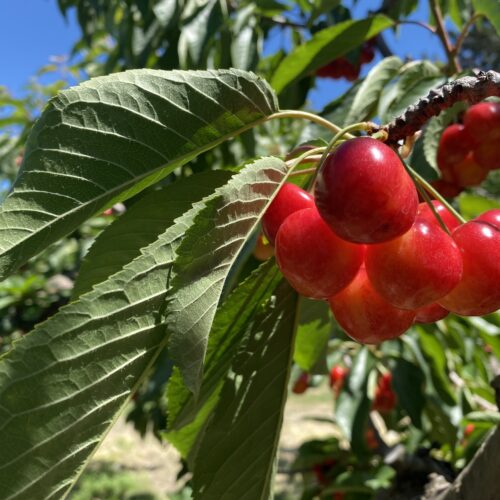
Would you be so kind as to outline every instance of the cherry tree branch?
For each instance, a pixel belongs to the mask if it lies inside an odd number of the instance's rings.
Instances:
[[[372,128],[371,134],[383,129],[388,133],[387,144],[393,144],[412,135],[421,129],[428,120],[459,101],[463,101],[473,104],[492,96],[500,97],[500,74],[494,71],[478,71],[475,76],[462,77],[430,91],[428,95],[410,107],[401,115],[385,126]]]

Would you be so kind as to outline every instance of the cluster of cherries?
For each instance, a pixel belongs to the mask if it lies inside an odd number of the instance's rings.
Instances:
[[[349,81],[355,81],[359,76],[361,65],[371,62],[375,55],[374,48],[375,40],[369,40],[363,44],[357,58],[357,62],[351,62],[357,55],[353,54],[349,57],[340,57],[319,68],[316,72],[316,75],[322,77],[336,79],[345,78]]]
[[[500,169],[500,102],[482,102],[470,107],[463,116],[463,123],[456,123],[449,126],[445,129],[440,139],[437,156],[437,161],[442,177],[435,183],[435,187],[445,196],[450,197],[456,196],[465,187],[479,185],[487,176],[490,170]]]
[[[441,203],[434,201],[432,206],[419,202],[416,187],[397,154],[382,142],[369,137],[359,137],[344,142],[326,158],[318,174],[314,196],[293,184],[284,184],[263,216],[263,232],[274,247],[278,266],[293,288],[306,297],[328,301],[335,318],[350,337],[362,343],[377,343],[400,336],[415,322],[434,322],[446,316],[450,311],[460,315],[484,315],[500,309],[500,210],[491,210],[462,225]]]

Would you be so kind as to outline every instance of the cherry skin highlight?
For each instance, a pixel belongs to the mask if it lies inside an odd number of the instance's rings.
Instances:
[[[318,175],[315,191],[315,201],[321,215],[328,225],[343,239],[357,243],[377,243],[390,240],[406,232],[412,225],[417,211],[418,199],[416,188],[396,153],[380,141],[366,137],[346,141],[327,157]]]
[[[288,216],[297,211],[307,208],[314,208],[314,198],[308,193],[296,185],[289,183],[285,183],[281,188],[263,216],[262,223],[263,232],[271,244],[274,245],[275,239],[280,226]]]
[[[382,297],[396,307],[412,310],[428,305],[443,297],[452,290],[459,283],[462,273],[462,261],[460,251],[451,237],[441,229],[438,224],[427,222],[417,218],[411,229],[403,235],[395,239],[385,243],[369,246],[366,252],[366,271],[373,286]]]
[[[398,337],[410,328],[415,318],[415,312],[394,307],[376,292],[368,278],[365,268],[361,267],[353,281],[343,290],[329,299],[329,303],[333,313],[339,324],[350,337],[359,342],[367,344],[376,344],[386,340]]]
[[[460,225],[459,221],[441,202],[436,200],[432,200],[432,204],[446,226],[450,232]],[[433,224],[434,223],[441,227],[440,223],[427,203],[425,202],[419,204],[417,212],[417,219]]]
[[[496,227],[498,229],[500,229],[500,209],[492,209],[483,213],[476,218],[476,220],[484,221],[489,223]]]
[[[472,106],[466,111],[463,121],[468,133],[479,142],[500,139],[500,103],[496,102],[482,102]]]
[[[278,266],[285,277],[296,291],[307,297],[319,299],[326,299],[346,287],[355,276],[362,262],[364,251],[362,245],[355,245],[339,238],[324,222],[315,208],[308,208],[294,213],[285,220],[278,231],[275,250]]]
[[[440,320],[445,318],[450,312],[436,303],[432,303],[432,304],[416,309],[416,314],[415,323],[423,323],[421,324],[429,323],[433,323]]]
[[[463,273],[460,282],[449,294],[437,301],[442,306],[450,311],[460,315],[473,316],[479,316],[491,313],[500,308],[500,230],[490,223],[475,219],[460,226],[453,231],[452,235],[462,255],[463,265]]]

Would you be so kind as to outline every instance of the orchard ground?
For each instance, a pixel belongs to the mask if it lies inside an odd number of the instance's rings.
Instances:
[[[113,427],[91,462],[87,474],[97,471],[103,468],[121,473],[128,473],[136,480],[139,488],[150,495],[151,500],[168,500],[170,494],[182,487],[184,481],[177,481],[176,476],[180,469],[179,454],[172,445],[160,443],[150,432],[143,440],[131,424],[127,424],[123,415]],[[310,439],[338,436],[335,426],[327,421],[332,415],[332,398],[327,384],[322,384],[317,387],[311,387],[302,395],[290,394],[287,402],[282,432],[280,440],[279,472],[276,478],[275,491],[299,492],[301,487],[297,484],[294,489],[293,477],[288,474],[298,448],[301,444]]]

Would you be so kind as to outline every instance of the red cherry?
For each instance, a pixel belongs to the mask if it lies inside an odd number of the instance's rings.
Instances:
[[[492,139],[486,140],[480,143],[474,150],[474,157],[476,161],[481,167],[491,170],[500,169],[500,149],[498,143],[500,139]]]
[[[490,209],[477,217],[476,220],[479,220],[487,222],[491,224],[497,228],[498,229],[500,229],[500,209]]]
[[[433,199],[432,203],[436,211],[450,232],[461,224],[456,217],[439,201]],[[419,204],[417,212],[417,219],[424,221],[428,223],[435,223],[441,228],[440,224],[436,217],[435,217],[434,213],[426,202],[424,202]]]
[[[479,185],[487,177],[489,170],[478,163],[475,158],[472,149],[462,160],[455,162],[441,163],[439,166],[444,180],[453,184],[463,187]]]
[[[500,308],[500,230],[491,224],[480,220],[472,220],[458,227],[453,231],[452,235],[462,255],[463,265],[463,275],[457,286],[446,296],[438,300],[439,304],[450,311],[460,315],[472,316],[489,314]]]
[[[297,211],[307,208],[314,208],[314,198],[308,193],[299,187],[290,183],[286,183],[281,188],[263,216],[262,223],[262,227],[265,235],[271,244],[274,244],[278,230],[281,225],[288,216]]]
[[[474,432],[475,428],[474,424],[472,423],[468,423],[465,428],[463,433],[465,438],[469,436]]]
[[[374,344],[400,336],[411,326],[415,317],[415,312],[396,308],[376,292],[369,280],[364,267],[361,267],[354,280],[343,290],[329,299],[330,306],[338,322],[350,337],[362,343]]]
[[[295,382],[292,389],[292,392],[296,394],[300,394],[304,393],[307,389],[309,385],[309,374],[304,372],[299,377]]]
[[[367,43],[366,43],[361,47],[361,52],[360,61],[362,64],[369,63],[374,59],[375,53],[372,45]]]
[[[308,208],[294,213],[287,218],[280,227],[276,239],[276,257],[279,268],[285,277],[298,292],[305,296],[318,299],[324,299],[340,291],[352,281],[362,262],[364,249],[360,246],[344,241],[332,232],[330,228],[326,225],[315,208]]]
[[[343,239],[357,243],[377,243],[389,240],[402,234],[410,228],[414,221],[418,204],[416,188],[396,153],[380,141],[366,137],[349,140],[341,144],[326,160],[319,173],[315,189],[315,201],[321,215],[333,230]]]
[[[449,311],[442,307],[436,303],[432,303],[432,304],[416,309],[416,315],[415,322],[423,324],[428,323],[433,323],[442,319],[449,315]]]
[[[392,373],[390,372],[386,372],[384,373],[383,373],[379,380],[378,384],[381,388],[385,389],[389,389],[391,387],[392,383]]]
[[[464,124],[467,129],[467,132],[478,141],[481,142],[487,140],[500,140],[500,103],[496,102],[481,102],[481,103],[471,106],[466,112],[464,116]]]
[[[439,193],[446,198],[453,198],[459,195],[463,191],[462,187],[450,182],[445,181],[442,179],[437,179],[439,180],[432,181],[431,184]]]
[[[445,175],[449,168],[463,160],[476,145],[476,140],[470,135],[463,125],[459,124],[453,124],[444,129],[438,145],[437,162],[439,167],[443,172],[443,178],[446,180],[450,180]]]
[[[367,247],[365,263],[367,274],[373,286],[382,297],[396,307],[413,310],[430,304],[450,292],[459,283],[462,272],[462,264],[460,252],[453,239],[436,224],[417,219],[411,229],[403,235],[391,241]]]
[[[333,389],[336,396],[338,396],[343,386],[345,377],[347,376],[348,371],[340,365],[336,365],[331,368],[330,374],[330,385]]]
[[[373,429],[370,428],[366,430],[365,434],[365,438],[366,444],[369,449],[374,450],[378,448],[378,441],[376,437],[375,433]]]
[[[274,247],[267,240],[261,232],[258,237],[253,253],[255,258],[260,261],[264,261],[270,258],[274,255]]]

